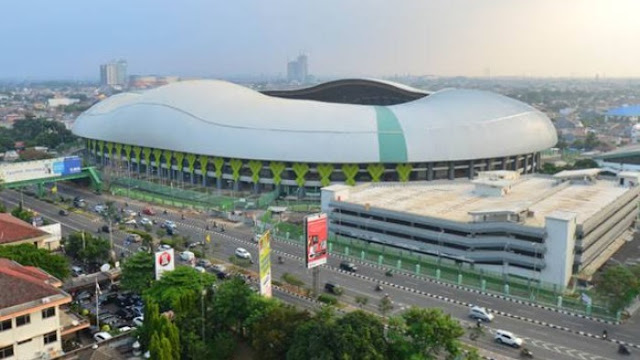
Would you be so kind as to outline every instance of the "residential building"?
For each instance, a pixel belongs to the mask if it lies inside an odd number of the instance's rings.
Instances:
[[[127,62],[121,59],[112,61],[106,64],[102,64],[100,67],[100,79],[101,85],[106,86],[119,86],[123,87],[127,85]]]
[[[35,226],[15,217],[10,214],[4,213],[0,213],[0,246],[5,245],[14,245],[26,243],[33,244],[38,248],[42,248],[50,250],[54,250],[59,249],[61,237],[61,228],[60,224],[53,224],[40,227]]]
[[[329,232],[335,235],[404,249],[468,267],[501,275],[523,277],[564,288],[574,279],[590,281],[592,276],[632,235],[640,193],[640,173],[634,172],[619,173],[616,180],[598,179],[600,169],[562,171],[554,176],[530,175],[522,176],[517,171],[495,171],[481,172],[475,180],[438,181],[419,183],[372,183],[355,186],[333,185],[322,189],[322,211],[329,214]]]
[[[309,75],[308,72],[308,57],[304,54],[300,54],[296,60],[289,61],[287,65],[287,80],[290,82],[297,82],[302,84],[306,83]]]
[[[61,282],[44,271],[34,267],[21,265],[11,260],[0,258],[0,288],[11,291],[0,291],[0,359],[36,359],[53,358],[62,355],[62,337],[69,335],[89,326],[88,321],[73,317],[60,307],[73,301],[69,294],[60,289]]]

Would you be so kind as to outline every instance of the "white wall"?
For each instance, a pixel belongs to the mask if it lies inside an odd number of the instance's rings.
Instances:
[[[546,266],[541,273],[541,280],[545,282],[554,283],[563,287],[567,286],[572,275],[572,271],[574,260],[575,234],[576,228],[576,214],[562,211],[556,211],[545,217],[545,226],[547,233],[545,244],[547,248],[544,258]]]
[[[38,353],[43,352],[49,353],[50,351],[61,352],[59,307],[55,305],[56,309],[56,315],[45,319],[42,318],[42,308],[30,313],[31,323],[16,328],[16,319],[12,318],[12,329],[0,332],[0,347],[9,346],[7,345],[14,344],[14,359],[32,359],[36,358]],[[44,344],[43,335],[54,331],[58,331],[57,341],[46,345]],[[23,341],[30,339],[32,340],[20,345],[17,343]]]

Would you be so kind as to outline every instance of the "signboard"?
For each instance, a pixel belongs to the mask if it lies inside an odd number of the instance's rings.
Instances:
[[[260,283],[260,294],[266,297],[272,297],[271,277],[271,273],[270,248],[271,238],[270,231],[266,231],[260,238],[258,242],[259,263]]]
[[[328,241],[328,222],[327,215],[323,213],[323,214],[310,215],[304,218],[304,224],[305,237],[306,241],[305,252],[306,265],[309,269],[326,263],[328,256],[327,239]]]
[[[81,172],[82,164],[81,159],[76,156],[71,157],[64,157],[52,159],[39,160],[4,164],[0,165],[0,177],[6,184],[15,182],[69,175]]]
[[[155,253],[155,276],[156,280],[159,280],[165,271],[170,271],[174,270],[175,266],[174,261],[174,249],[167,250],[159,251]]]

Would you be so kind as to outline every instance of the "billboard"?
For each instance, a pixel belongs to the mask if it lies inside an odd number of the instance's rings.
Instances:
[[[326,263],[328,256],[328,249],[327,245],[328,237],[328,221],[325,213],[306,216],[304,220],[304,227],[306,243],[305,252],[306,265],[309,269]]]
[[[11,163],[4,164],[0,165],[0,177],[6,184],[10,183],[38,179],[69,175],[81,172],[82,164],[81,159],[76,156],[71,157],[65,157],[50,159]]]
[[[271,278],[271,271],[270,250],[271,238],[270,231],[267,231],[260,237],[258,243],[260,283],[260,294],[266,297],[272,297]]]
[[[159,280],[165,271],[170,271],[174,270],[175,266],[174,259],[174,249],[159,251],[155,253],[155,276],[156,280]]]

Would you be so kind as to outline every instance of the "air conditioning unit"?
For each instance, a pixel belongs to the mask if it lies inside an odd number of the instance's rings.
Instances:
[[[48,297],[44,298],[42,298],[41,301],[43,304],[49,303],[50,302],[50,298]]]

